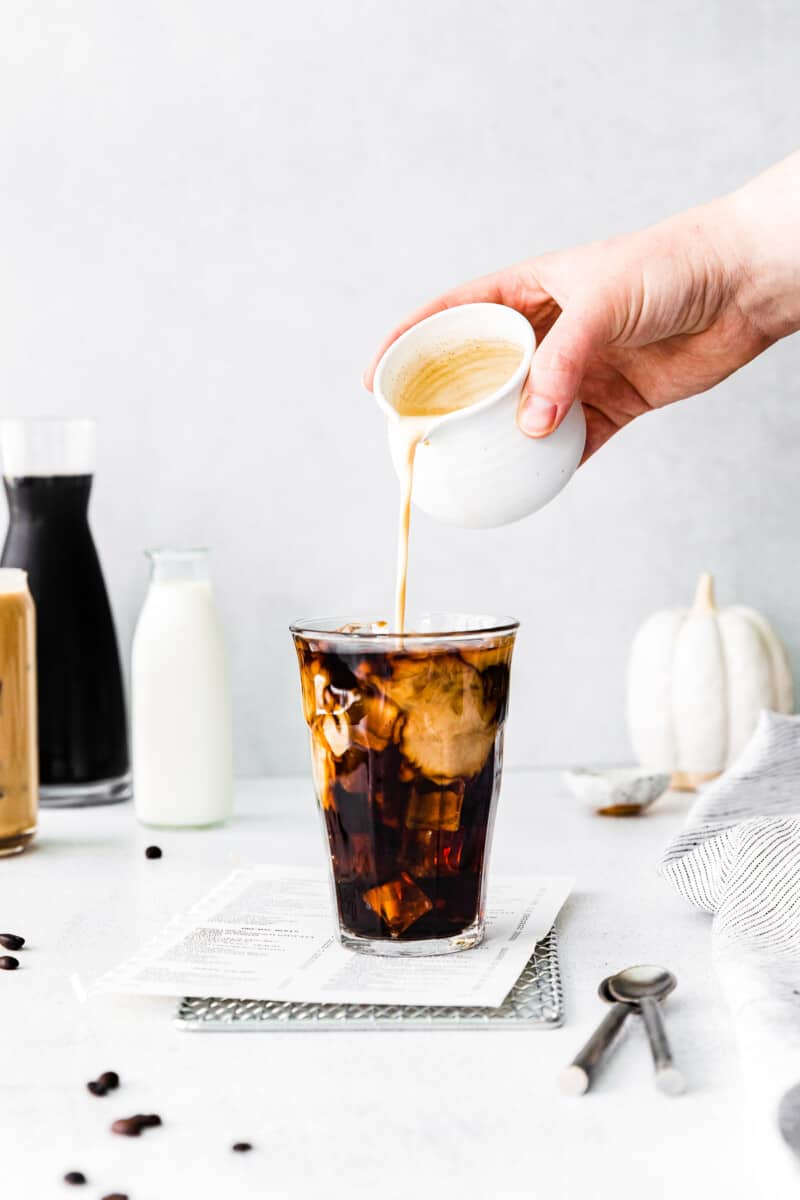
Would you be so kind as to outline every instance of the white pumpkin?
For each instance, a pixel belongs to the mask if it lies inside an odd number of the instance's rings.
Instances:
[[[786,651],[766,620],[753,610],[739,605],[720,610],[715,605],[712,576],[705,574],[700,578],[692,609],[661,610],[646,621],[635,636],[629,660],[627,706],[629,734],[637,758],[647,769],[672,772],[674,787],[690,789],[720,773],[744,749],[763,707],[788,714],[793,708],[792,676]]]

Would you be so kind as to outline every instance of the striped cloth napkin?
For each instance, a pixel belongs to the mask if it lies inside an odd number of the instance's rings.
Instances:
[[[712,952],[715,967],[732,1014],[740,1048],[748,1099],[752,1099],[752,1127],[762,1144],[773,1146],[772,1166],[783,1176],[782,1189],[770,1192],[771,1197],[800,1195],[800,1170],[778,1132],[777,1109],[785,1090],[800,1082],[800,716],[787,716],[765,711],[741,756],[720,778],[703,790],[691,810],[682,832],[670,843],[658,870],[690,903],[712,914]]]

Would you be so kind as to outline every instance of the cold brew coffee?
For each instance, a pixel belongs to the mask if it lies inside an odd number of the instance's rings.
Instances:
[[[458,617],[435,622],[434,631],[400,636],[381,632],[381,627],[325,628],[325,622],[292,628],[300,666],[305,717],[310,728],[313,773],[328,843],[342,941],[379,953],[439,954],[475,945],[482,937],[485,869],[501,772],[503,728],[508,703],[509,673],[517,622]]]

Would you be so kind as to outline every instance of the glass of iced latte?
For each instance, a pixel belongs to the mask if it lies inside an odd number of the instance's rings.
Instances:
[[[518,622],[508,619],[436,613],[409,624],[410,633],[389,633],[384,625],[336,620],[305,621],[291,626],[300,666],[304,714],[310,730],[313,774],[329,852],[340,939],[348,947],[386,955],[435,955],[474,947],[482,939],[486,869],[502,764],[503,730],[508,701],[510,664]]]

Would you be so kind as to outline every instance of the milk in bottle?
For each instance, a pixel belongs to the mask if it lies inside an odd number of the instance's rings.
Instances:
[[[210,583],[207,552],[203,550],[151,550],[152,578],[135,632],[132,659],[132,747],[135,809],[140,822],[157,826],[208,826],[224,821],[232,811],[232,717],[228,666],[221,628]]]

